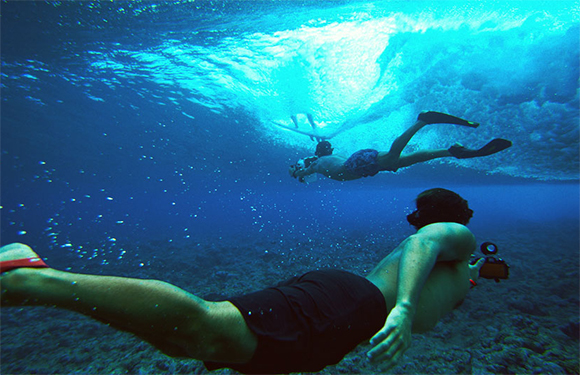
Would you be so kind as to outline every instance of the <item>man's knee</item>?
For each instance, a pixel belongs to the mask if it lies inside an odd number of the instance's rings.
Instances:
[[[163,335],[154,335],[144,334],[140,336],[165,354],[174,357],[188,357],[204,361],[244,363],[251,359],[257,345],[257,339],[247,326],[239,310],[229,302],[208,302],[195,297],[190,303],[194,306],[181,322],[176,322],[176,329]]]
[[[203,360],[222,362],[244,363],[249,361],[252,357],[255,351],[257,344],[257,338],[250,330],[238,309],[228,301],[223,302],[208,302],[209,306],[207,314],[204,319],[204,324],[198,328],[198,332],[190,343],[189,351],[198,352],[197,356],[193,356]]]

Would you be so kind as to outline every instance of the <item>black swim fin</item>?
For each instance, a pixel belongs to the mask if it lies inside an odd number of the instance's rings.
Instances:
[[[468,121],[455,116],[439,112],[430,111],[420,113],[417,120],[426,122],[428,124],[435,124],[440,123],[453,124],[471,127],[476,129],[479,125],[479,123]]]
[[[511,141],[499,138],[495,138],[484,146],[477,150],[469,149],[459,145],[454,145],[447,150],[451,153],[451,155],[459,159],[463,159],[470,158],[486,156],[491,155],[504,150],[512,146],[512,142]]]

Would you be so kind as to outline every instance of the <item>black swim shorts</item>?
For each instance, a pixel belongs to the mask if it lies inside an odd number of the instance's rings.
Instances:
[[[378,151],[373,149],[364,149],[358,151],[354,153],[345,161],[344,166],[349,173],[363,177],[373,176],[377,174],[380,170],[377,160]]]
[[[241,312],[249,328],[259,338],[255,354],[249,363],[243,364],[205,362],[205,366],[209,370],[227,367],[243,373],[263,373],[315,372],[322,370],[325,366],[337,363],[360,343],[370,338],[383,327],[387,316],[387,311],[384,297],[377,287],[365,278],[345,271],[335,270],[323,270],[306,273],[302,276],[293,278],[275,287],[229,299]]]

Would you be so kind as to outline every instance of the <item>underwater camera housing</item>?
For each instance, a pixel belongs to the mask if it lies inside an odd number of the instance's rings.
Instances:
[[[498,282],[502,279],[508,279],[509,275],[509,266],[503,259],[494,257],[498,251],[497,245],[491,242],[484,242],[480,247],[480,249],[485,256],[485,263],[481,268],[479,274],[480,277],[489,279],[493,279]],[[475,264],[480,258],[477,258],[470,263]]]
[[[295,168],[294,174],[293,172],[292,177],[296,178],[296,171],[297,171],[308,168],[312,163],[313,162],[319,158],[317,157],[310,157],[302,159],[301,159],[296,162],[297,163],[290,166]],[[298,180],[302,183],[308,183],[313,182],[317,180],[317,178],[316,174],[312,174],[310,175],[298,177]]]

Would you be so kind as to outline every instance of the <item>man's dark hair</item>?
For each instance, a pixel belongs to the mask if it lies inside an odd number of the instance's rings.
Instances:
[[[468,224],[474,212],[468,206],[468,202],[456,193],[446,189],[440,188],[433,188],[425,191],[419,194],[416,200],[416,204],[417,210],[407,216],[407,221],[417,229],[419,229],[429,224],[440,222],[453,222],[465,225]]]
[[[318,143],[316,148],[315,155],[319,157],[331,155],[333,151],[333,149],[329,141],[322,141]]]

